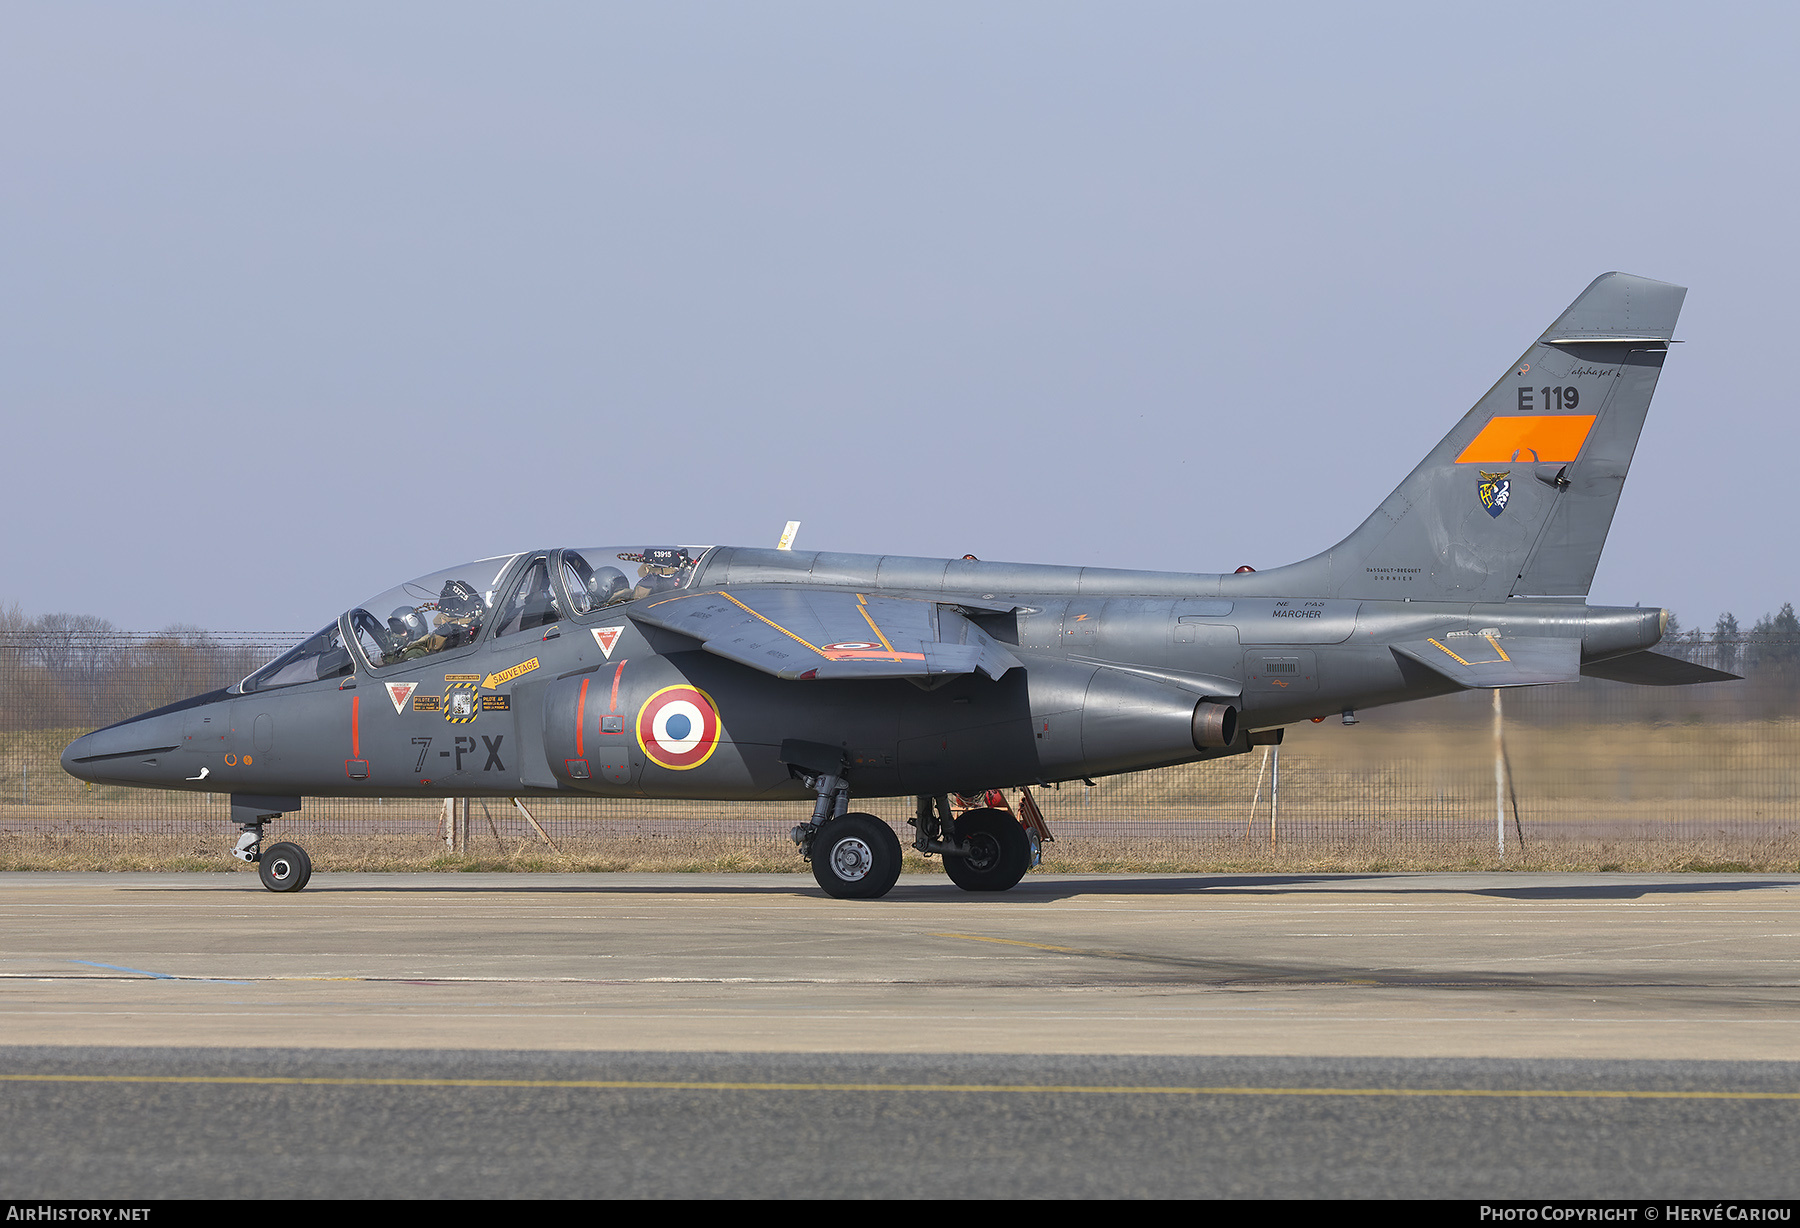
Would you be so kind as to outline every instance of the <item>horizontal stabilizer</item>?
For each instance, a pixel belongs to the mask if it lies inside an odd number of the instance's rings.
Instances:
[[[1582,666],[1581,673],[1586,676],[1639,685],[1671,686],[1733,680],[1739,680],[1740,676],[1651,651],[1642,651]]]
[[[708,652],[787,680],[822,680],[945,677],[979,671],[996,680],[1021,661],[947,603],[869,596],[848,591],[790,586],[768,586],[686,594],[633,606],[629,612],[634,621],[694,638]]]
[[[1582,672],[1579,639],[1509,638],[1467,635],[1392,644],[1393,650],[1423,664],[1467,689],[1495,688],[1576,681]]]

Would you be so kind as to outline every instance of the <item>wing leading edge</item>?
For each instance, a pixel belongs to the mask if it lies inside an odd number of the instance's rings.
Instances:
[[[633,621],[694,638],[706,651],[780,678],[802,680],[947,677],[979,671],[996,680],[1022,662],[949,603],[867,595],[848,591],[782,586],[689,593],[632,607]]]

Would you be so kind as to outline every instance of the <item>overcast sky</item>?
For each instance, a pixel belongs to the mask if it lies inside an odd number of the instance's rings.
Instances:
[[[1796,601],[1795,291],[1798,7],[1088,4],[348,4],[0,4],[0,397],[8,461],[1,605],[100,614],[127,628],[309,630],[400,579],[483,555],[558,544],[772,543],[797,518],[802,548],[1212,571],[1292,562],[1351,530],[1596,274],[1617,268],[1692,288],[1590,600],[1672,606],[1689,626]]]

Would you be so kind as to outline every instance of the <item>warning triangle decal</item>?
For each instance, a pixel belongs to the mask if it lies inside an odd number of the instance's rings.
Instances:
[[[606,658],[610,659],[611,653],[624,629],[623,625],[611,627],[592,629],[592,633],[599,647]]]
[[[402,713],[407,701],[418,686],[417,682],[401,683],[390,683],[385,684],[391,700],[397,714]]]

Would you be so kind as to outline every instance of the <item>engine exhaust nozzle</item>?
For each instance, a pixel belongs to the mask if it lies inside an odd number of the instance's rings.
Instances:
[[[1235,742],[1238,727],[1238,709],[1230,704],[1204,700],[1196,705],[1192,720],[1192,738],[1197,749],[1223,748]]]

